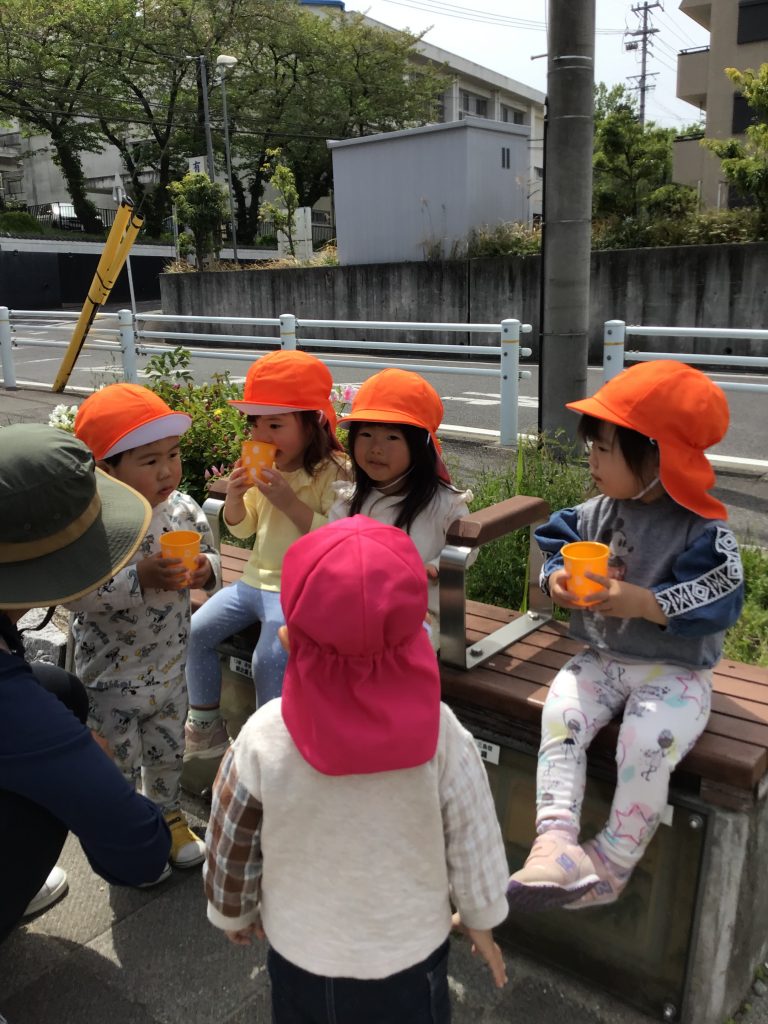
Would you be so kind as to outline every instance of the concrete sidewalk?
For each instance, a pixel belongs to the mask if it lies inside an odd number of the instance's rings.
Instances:
[[[17,930],[0,948],[0,1012],[10,1024],[225,1024],[266,1024],[270,1019],[268,983],[264,970],[264,947],[236,948],[206,921],[200,870],[175,871],[168,881],[148,891],[111,887],[91,871],[77,842],[70,837],[60,862],[69,875],[70,893],[57,905]],[[648,1024],[653,1018],[637,1013],[607,995],[516,955],[506,955],[510,983],[500,993],[493,988],[483,964],[471,957],[465,940],[453,939],[450,972],[455,1024],[548,1024],[561,1020],[570,1024]],[[721,496],[763,543],[768,545],[768,480],[730,476],[720,489]],[[0,425],[21,420],[45,422],[52,406],[75,398],[34,391],[0,392]],[[492,464],[500,455],[489,446],[449,443],[449,453],[463,465]],[[768,1024],[768,1000],[747,993],[751,1003],[738,1018],[745,1024]],[[202,833],[208,808],[189,796],[184,805],[191,822]],[[392,899],[397,899],[397,879],[392,879]]]

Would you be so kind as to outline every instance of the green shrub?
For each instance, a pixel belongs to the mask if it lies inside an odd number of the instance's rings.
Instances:
[[[6,212],[0,213],[0,232],[15,234],[30,235],[28,234],[43,235],[43,228],[37,219],[27,212],[11,210]]]
[[[147,362],[148,386],[163,398],[172,409],[186,413],[192,417],[192,425],[181,438],[181,455],[183,463],[183,474],[181,489],[201,503],[205,500],[208,480],[228,470],[239,456],[242,441],[247,435],[246,418],[227,402],[242,397],[240,387],[231,382],[228,372],[213,375],[209,382],[198,385],[194,383],[188,370],[190,355],[188,350],[178,347],[172,352],[153,357]]]
[[[467,257],[472,258],[515,255],[527,255],[541,252],[541,233],[538,227],[533,227],[517,222],[504,222],[493,227],[485,226],[471,230],[467,240]]]
[[[541,444],[537,439],[521,440],[516,461],[505,472],[482,471],[472,484],[474,496],[470,509],[475,511],[518,494],[540,497],[548,502],[552,511],[574,505],[584,500],[590,484],[590,477],[585,460],[578,458],[563,459],[563,448],[555,444]],[[478,558],[468,575],[467,594],[469,598],[500,606],[523,610],[527,595],[528,531],[519,530],[480,549]]]
[[[742,547],[742,553],[745,575],[745,602],[740,620],[727,632],[724,647],[724,657],[750,664],[768,666],[768,552],[759,548],[751,547]]]

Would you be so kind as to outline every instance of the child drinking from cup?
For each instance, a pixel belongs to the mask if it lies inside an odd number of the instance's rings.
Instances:
[[[359,513],[400,528],[409,534],[421,556],[431,583],[429,590],[429,609],[434,647],[439,646],[439,598],[436,583],[440,553],[445,545],[446,532],[454,521],[467,513],[471,492],[456,490],[441,457],[436,433],[443,416],[443,403],[431,384],[415,372],[391,368],[373,375],[360,386],[349,413],[341,418],[340,426],[349,426],[349,449],[353,462],[354,483],[337,484],[337,498],[329,517],[331,521]]]
[[[670,774],[705,729],[710,710],[712,668],[720,658],[725,630],[738,619],[743,599],[743,572],[736,540],[726,524],[727,509],[708,492],[716,480],[704,451],[724,438],[730,415],[723,391],[700,371],[672,360],[635,364],[604,385],[593,397],[567,405],[582,415],[578,433],[590,446],[589,467],[599,495],[576,507],[557,512],[535,535],[546,557],[540,582],[556,604],[571,610],[570,632],[589,646],[559,670],[544,705],[537,775],[537,838],[523,868],[511,876],[507,896],[513,909],[538,910],[563,905],[572,910],[612,903],[618,898],[654,835],[667,802]],[[586,751],[597,731],[623,711],[617,747],[617,783],[608,820],[596,836],[579,846],[580,817],[586,777]],[[593,540],[610,548],[607,573],[586,573],[598,589],[583,598],[571,590],[573,577],[563,567],[564,544]]]
[[[325,523],[333,500],[333,483],[346,475],[346,461],[335,435],[336,417],[330,398],[332,375],[321,361],[306,352],[289,350],[273,352],[258,359],[247,372],[243,400],[230,402],[248,418],[252,440],[274,446],[274,467],[251,467],[238,460],[230,477],[223,515],[228,529],[237,538],[256,537],[242,579],[215,594],[193,615],[187,666],[190,708],[186,732],[186,759],[221,757],[230,741],[220,714],[221,675],[217,646],[227,637],[258,620],[262,625],[251,663],[258,705],[280,695],[286,657],[277,635],[283,619],[280,603],[280,578],[284,553],[297,538]]]
[[[214,588],[219,576],[219,557],[204,513],[192,498],[177,490],[183,474],[178,441],[191,424],[190,416],[174,411],[149,388],[120,382],[92,394],[81,404],[75,419],[75,435],[90,448],[100,468],[144,496],[152,508],[151,523],[135,559],[95,591],[72,602],[76,673],[89,690],[90,727],[107,741],[113,757],[127,779],[134,785],[141,779],[142,791],[162,808],[172,834],[171,864],[189,868],[203,861],[203,843],[190,829],[179,804],[187,699],[184,671],[190,620],[189,588]],[[177,531],[187,533],[188,554],[164,554],[164,538],[178,538]]]

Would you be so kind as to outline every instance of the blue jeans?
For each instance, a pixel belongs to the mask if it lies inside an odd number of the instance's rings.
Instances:
[[[370,980],[318,976],[297,967],[270,947],[267,958],[272,994],[272,1024],[450,1024],[451,1016],[447,971],[449,944],[447,940],[424,961],[386,978]]]
[[[278,628],[284,624],[279,592],[261,590],[238,581],[212,595],[192,616],[187,655],[186,673],[189,703],[193,707],[214,706],[220,704],[221,688],[221,672],[217,648],[225,639],[257,621],[261,623],[259,638],[252,658],[252,669],[258,707],[280,695],[287,657],[278,637]]]

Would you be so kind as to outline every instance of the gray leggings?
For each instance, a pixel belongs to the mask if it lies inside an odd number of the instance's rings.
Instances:
[[[258,706],[280,695],[287,657],[277,635],[279,627],[284,624],[279,592],[262,590],[248,585],[241,580],[213,594],[192,617],[186,670],[189,704],[193,707],[218,706],[221,695],[221,673],[217,646],[228,637],[256,621],[261,623],[259,639],[253,654],[252,669]]]

